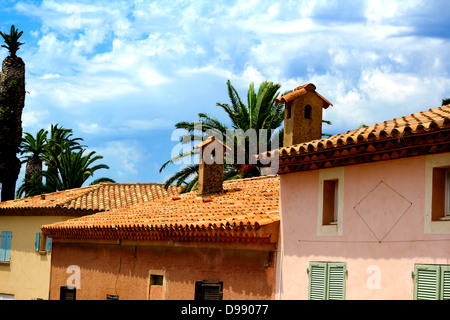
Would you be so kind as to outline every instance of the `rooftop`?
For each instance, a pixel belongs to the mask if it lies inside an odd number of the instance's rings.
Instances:
[[[179,241],[185,240],[190,241],[224,241],[250,239],[258,241],[270,241],[273,234],[265,232],[262,227],[273,224],[279,221],[279,176],[265,176],[261,177],[224,181],[223,185],[224,193],[207,197],[200,197],[194,192],[159,199],[127,208],[108,211],[42,226],[42,230],[51,238],[80,239],[99,239],[160,240],[175,239]]]
[[[28,197],[4,202],[0,202],[0,215],[61,215],[78,216],[127,207],[148,201],[178,194],[178,189],[172,186],[165,191],[164,184],[158,183],[105,183],[40,195]]]
[[[450,152],[450,105],[435,108],[383,122],[353,130],[326,138],[311,141],[295,145],[283,147],[271,152],[280,153],[279,174],[357,164],[383,160],[388,160],[423,155]]]

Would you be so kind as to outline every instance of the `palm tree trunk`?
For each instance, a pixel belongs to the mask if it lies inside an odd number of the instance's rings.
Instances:
[[[22,111],[24,107],[25,97],[25,65],[23,61],[20,57],[15,57],[9,56],[4,59],[2,66],[2,71],[0,79],[0,183],[2,183],[1,201],[11,200],[14,199],[16,181],[17,181],[21,166],[20,161],[17,156],[22,136]]]
[[[25,176],[25,181],[28,182],[32,180],[33,175],[37,173],[37,172],[41,172],[43,168],[43,164],[41,159],[40,159],[39,155],[32,155],[28,160],[26,165]],[[42,182],[42,176],[41,176],[36,179],[36,180],[40,182]]]

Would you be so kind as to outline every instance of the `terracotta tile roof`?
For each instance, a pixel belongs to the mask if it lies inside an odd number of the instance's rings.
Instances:
[[[167,196],[172,196],[178,194],[177,188],[171,187],[167,190],[164,189],[164,184],[158,183],[105,183],[68,190],[50,193],[44,195],[28,197],[4,202],[0,202],[0,215],[69,215],[77,216],[126,207],[149,201]]]
[[[163,198],[124,209],[118,209],[48,225],[42,226],[42,230],[49,236],[53,238],[111,239],[157,240],[167,239],[209,241],[213,238],[217,241],[226,239],[247,238],[270,241],[271,233],[265,233],[262,227],[273,224],[279,221],[278,201],[279,197],[279,176],[266,176],[262,177],[227,181],[223,183],[224,193],[208,197],[198,197],[196,191],[172,197]]]
[[[332,106],[334,105],[326,99],[316,91],[316,87],[314,84],[310,83],[311,84],[307,84],[297,87],[292,91],[276,99],[276,104],[283,103],[288,103],[305,94],[308,92],[314,92],[317,96],[323,100],[323,108],[326,109],[331,105]]]
[[[280,153],[279,174],[362,163],[446,152],[450,152],[450,105],[435,108],[354,130],[322,139],[296,145],[281,148],[271,152]]]

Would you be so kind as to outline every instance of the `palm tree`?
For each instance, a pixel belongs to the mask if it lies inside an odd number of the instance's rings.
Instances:
[[[35,139],[30,133],[25,133],[22,145],[22,153],[27,155],[24,160],[28,162],[39,163],[35,166],[40,166],[40,170],[35,170],[27,176],[28,168],[28,164],[25,180],[17,191],[17,197],[35,195],[81,187],[89,178],[93,176],[94,172],[100,169],[110,169],[106,164],[94,165],[92,164],[104,157],[95,154],[94,150],[85,156],[86,149],[77,141],[82,141],[82,138],[74,138],[71,129],[67,129],[61,126],[51,124],[50,137],[47,137],[48,132],[42,129],[37,133]],[[91,184],[110,182],[114,182],[114,180],[107,178],[100,178],[93,181]],[[44,162],[47,170],[41,170]],[[45,183],[42,181],[45,177]]]
[[[6,44],[1,46],[9,51],[9,55],[3,60],[0,81],[0,184],[2,185],[1,200],[4,201],[14,199],[16,182],[19,175],[21,164],[17,156],[22,138],[22,111],[24,107],[25,99],[25,64],[21,58],[16,55],[19,48],[23,43],[19,42],[19,38],[23,35],[23,31],[19,31],[12,25],[9,34],[0,33]]]
[[[450,104],[450,98],[446,98],[442,99],[442,106],[445,106]]]
[[[53,164],[57,170],[47,170],[36,173],[30,181],[26,181],[17,191],[18,196],[25,194],[25,196],[30,196],[52,192],[65,190],[82,187],[85,182],[98,170],[103,169],[109,169],[109,165],[101,164],[94,165],[95,162],[104,158],[99,155],[95,155],[95,150],[85,155],[86,149],[74,150],[67,146],[60,154],[53,154],[54,150],[49,150],[50,154],[46,156],[54,158]],[[114,180],[107,178],[100,178],[90,184],[94,184],[108,182],[114,182]],[[46,183],[39,181],[39,177],[45,177]]]
[[[72,138],[73,134],[72,129],[68,129],[61,126],[58,128],[58,124],[54,125],[52,123],[50,130],[50,138],[48,139],[45,147],[45,151],[43,155],[43,159],[47,168],[47,172],[54,176],[58,175],[58,166],[56,162],[58,161],[58,155],[62,154],[63,150],[80,150],[86,146],[80,145],[79,141],[83,141],[83,138]],[[57,191],[57,186],[53,184],[51,179],[47,182],[47,186],[53,191]]]
[[[30,181],[33,176],[38,172],[43,171],[43,158],[47,142],[47,137],[48,131],[42,129],[37,132],[36,137],[25,131],[22,141],[21,146],[21,154],[27,154],[23,162],[26,162],[25,181]],[[42,180],[40,177],[40,181]]]
[[[281,85],[266,81],[261,83],[256,93],[254,83],[250,83],[247,95],[247,104],[243,103],[238,93],[228,79],[227,84],[228,94],[231,104],[221,103],[216,104],[226,112],[231,122],[231,126],[222,123],[215,118],[203,113],[198,114],[201,124],[201,130],[203,134],[209,130],[216,130],[228,141],[234,140],[236,145],[244,148],[245,158],[245,163],[235,164],[225,163],[224,170],[224,179],[232,179],[256,176],[260,175],[261,163],[251,164],[249,158],[248,138],[244,141],[236,141],[238,138],[233,134],[235,130],[242,130],[245,132],[250,129],[254,129],[258,133],[260,129],[266,129],[267,135],[265,138],[269,145],[271,142],[273,130],[279,129],[284,119],[284,104],[275,104],[276,99]],[[192,190],[197,186],[198,176],[198,164],[187,166],[183,168],[168,179],[165,183],[166,188],[176,181],[177,186],[185,185],[183,192],[187,192]],[[178,129],[183,129],[187,130],[189,139],[183,139],[182,142],[190,144],[193,141],[202,141],[203,135],[196,132],[198,122],[179,122],[174,126]],[[194,150],[179,155],[169,160],[160,168],[160,172],[165,169],[168,164],[174,163],[182,158],[195,156],[199,152]],[[259,139],[262,137],[258,134],[256,136],[256,146],[259,147]],[[238,147],[234,151],[235,155],[234,159],[237,159]],[[259,153],[258,148],[255,152]]]

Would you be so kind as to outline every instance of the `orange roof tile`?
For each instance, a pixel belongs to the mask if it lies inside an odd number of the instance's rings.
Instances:
[[[276,104],[283,103],[288,103],[301,96],[307,93],[308,92],[314,92],[318,97],[322,99],[324,103],[323,106],[326,110],[329,106],[333,106],[333,104],[326,99],[316,91],[316,87],[314,84],[310,83],[311,84],[308,84],[297,87],[292,91],[276,99]]]
[[[178,194],[178,189],[172,186],[165,191],[164,184],[158,183],[105,183],[35,196],[18,199],[4,202],[0,202],[0,215],[73,215],[77,216],[126,207],[168,196],[173,196]]]
[[[251,237],[255,239],[267,239],[271,234],[258,234],[258,230],[262,227],[279,221],[278,203],[279,195],[279,176],[266,176],[264,177],[224,181],[224,193],[204,198],[197,196],[196,192],[181,194],[176,197],[166,197],[124,209],[118,209],[42,226],[42,230],[49,236],[53,238],[108,239],[126,239],[149,240],[185,237],[200,239],[210,239],[210,231],[223,231],[218,233],[214,232],[214,237],[221,236],[227,238]],[[252,230],[256,232],[249,234],[242,230]]]
[[[450,152],[450,104],[428,110],[350,131],[322,139],[285,147],[272,151],[268,154],[279,154],[279,174],[362,163],[381,160],[386,160],[421,155]]]

